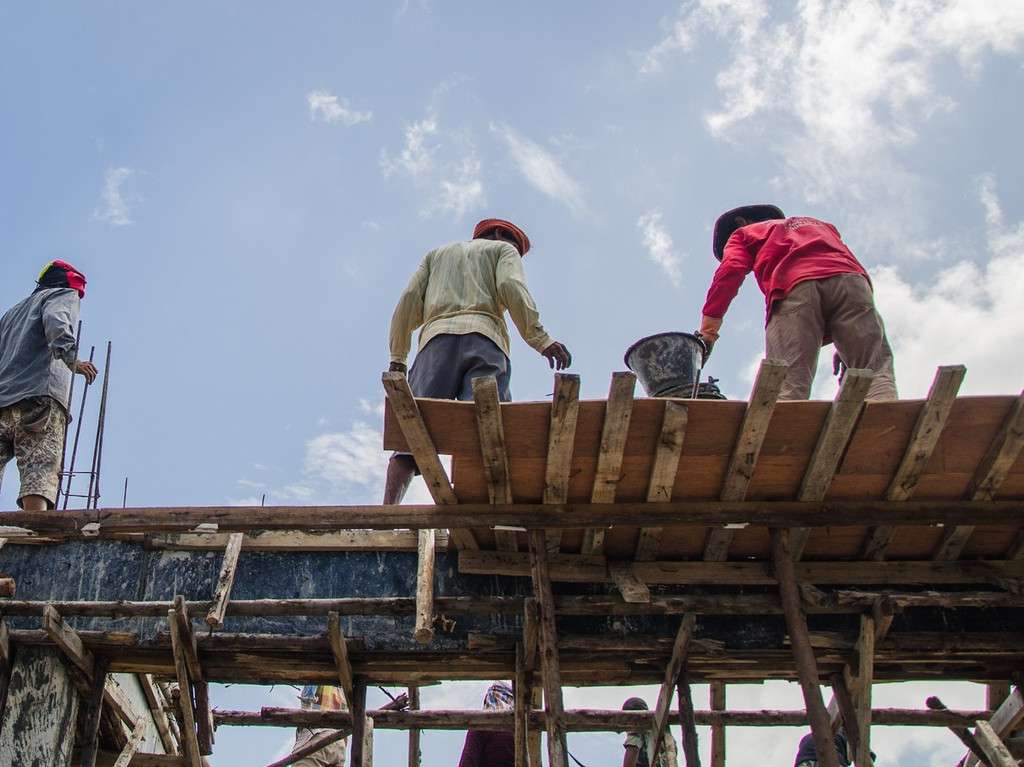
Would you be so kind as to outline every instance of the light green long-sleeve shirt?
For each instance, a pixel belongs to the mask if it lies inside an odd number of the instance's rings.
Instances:
[[[506,309],[525,342],[540,353],[554,341],[543,328],[536,305],[527,288],[521,257],[511,244],[499,241],[478,239],[466,242],[455,242],[430,251],[420,264],[398,302],[390,325],[390,353],[392,362],[405,362],[410,349],[412,331],[421,326],[419,349],[436,335],[479,333],[492,340],[505,354],[509,354],[509,333],[503,316]]]

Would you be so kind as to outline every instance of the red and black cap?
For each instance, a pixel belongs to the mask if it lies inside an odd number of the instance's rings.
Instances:
[[[719,216],[715,223],[713,237],[713,253],[719,261],[723,260],[725,244],[738,227],[734,220],[738,215],[752,222],[757,222],[785,218],[783,211],[775,205],[765,204],[757,204],[737,207]]]
[[[68,288],[76,290],[81,298],[84,298],[87,280],[84,275],[73,266],[63,260],[53,260],[45,265],[37,278],[37,282],[40,287],[51,288]]]
[[[511,234],[518,244],[518,248],[521,256],[525,256],[529,250],[531,245],[530,240],[523,230],[514,224],[506,220],[500,219],[486,219],[479,222],[475,227],[473,233],[473,238],[475,239],[495,229],[499,228],[504,230]]]

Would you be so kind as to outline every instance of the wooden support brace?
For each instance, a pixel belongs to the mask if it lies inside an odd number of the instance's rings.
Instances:
[[[497,383],[495,377],[481,377],[473,380],[472,385],[484,472],[487,480],[490,504],[513,504],[513,497]],[[497,550],[518,551],[516,532],[508,530],[495,529],[494,533]]]
[[[668,725],[669,709],[672,694],[686,658],[690,642],[695,631],[696,615],[687,612],[682,618],[673,645],[672,651],[659,692],[658,700],[655,708],[649,748],[650,752],[648,762],[657,765],[657,757],[660,752],[664,733]]]
[[[428,644],[434,637],[434,579],[436,559],[436,538],[434,529],[424,529],[419,531],[416,589],[416,616],[414,632],[415,639],[422,644]]]
[[[1013,543],[1011,545],[1006,554],[1005,559],[1010,560],[1017,560],[1024,559],[1024,528],[1017,531],[1017,533]]]
[[[174,601],[175,620],[177,625],[183,649],[194,702],[194,713],[199,749],[201,754],[211,754],[214,741],[214,730],[209,695],[209,687],[198,656],[198,646],[183,596],[176,595]]]
[[[711,726],[711,767],[725,767],[726,761],[726,735],[725,726],[719,723]],[[709,686],[710,704],[710,710],[717,712],[726,711],[726,683],[718,681],[712,681]]]
[[[978,467],[965,496],[971,500],[992,500],[1024,448],[1024,392],[1018,398]],[[958,558],[974,530],[974,525],[960,525],[946,530],[933,556],[936,560],[950,560]]]
[[[687,767],[700,767],[699,744],[695,721],[694,709],[691,689],[684,665],[677,682],[677,690],[679,717],[681,729],[682,747]],[[672,737],[667,731],[663,737]]]
[[[342,630],[340,618],[338,612],[330,612],[328,616],[328,635],[340,686],[345,698],[346,705],[351,708],[355,692],[355,684],[354,677],[348,654],[346,639]]]
[[[993,767],[1019,767],[1019,762],[1014,758],[1002,740],[989,723],[980,719],[976,724],[975,737],[976,741],[989,760]]]
[[[333,743],[341,740],[351,734],[351,728],[324,731],[318,734],[299,747],[293,750],[286,756],[267,765],[267,767],[286,767],[322,750]]]
[[[100,721],[102,716],[104,697],[107,675],[108,661],[104,658],[94,660],[92,672],[88,684],[88,693],[83,701],[85,709],[81,734],[82,739],[80,763],[81,767],[95,767],[97,757]]]
[[[0,616],[0,724],[3,719],[13,666],[13,660],[12,647],[8,628],[4,620]]]
[[[528,680],[529,675],[526,669],[524,661],[524,648],[522,642],[517,642],[516,647],[516,663],[513,689],[514,695],[514,713],[515,717],[514,732],[514,761],[515,767],[529,767],[528,744],[528,726],[530,706],[530,684]]]
[[[806,621],[801,604],[792,555],[788,543],[788,530],[783,528],[772,531],[773,560],[779,585],[781,601],[799,679],[804,698],[819,762],[822,767],[839,767],[837,755],[834,746],[831,726],[819,685],[819,675]]]
[[[176,677],[180,693],[179,697],[182,722],[181,735],[184,742],[184,751],[189,767],[202,767],[202,761],[196,729],[196,716],[193,704],[189,677],[187,644],[188,639],[180,624],[180,616],[177,610],[173,609],[168,611],[169,630]]]
[[[992,767],[987,756],[978,744],[973,734],[967,727],[959,726],[950,726],[949,729],[969,750],[969,755],[973,754],[986,767]],[[934,696],[931,696],[926,699],[926,704],[929,709],[940,711],[948,711],[949,709],[944,705],[940,699]],[[966,757],[960,761],[962,763]]]
[[[995,711],[989,721],[990,725],[995,733],[1001,737],[1007,736],[1024,722],[1024,694],[1021,687],[1017,686]],[[972,755],[966,760],[966,767],[975,767],[979,761]],[[978,738],[978,730],[974,731],[975,738]]]
[[[830,681],[833,693],[833,700],[839,713],[839,718],[832,721],[833,732],[837,729],[840,720],[845,730],[847,741],[852,753],[856,754],[860,743],[860,731],[856,705],[849,687],[846,682],[846,673],[836,673],[831,676]],[[830,716],[833,712],[832,705],[830,702],[829,710]]]
[[[128,767],[132,763],[133,759],[147,736],[148,726],[144,718],[139,718],[132,729],[131,737],[118,756],[112,767]]]
[[[545,475],[545,485],[542,499],[544,504],[565,504],[568,499],[568,490],[579,404],[580,379],[578,375],[559,373],[555,375],[555,384],[551,412]],[[546,534],[547,550],[551,553],[558,553],[561,541],[561,529],[549,529]]]
[[[373,763],[374,727],[374,722],[372,718],[364,715],[363,742],[363,752],[362,756],[361,767],[372,767]]]
[[[654,462],[649,480],[646,500],[650,503],[667,502],[671,501],[686,430],[688,411],[684,404],[669,400],[665,402],[662,424],[656,449]],[[663,530],[663,527],[641,527],[635,554],[636,561],[651,561],[656,560]]]
[[[225,549],[221,567],[210,610],[206,616],[206,623],[213,629],[222,629],[228,602],[235,577],[239,556],[244,536],[242,532],[231,533]]]
[[[727,470],[719,498],[724,501],[735,501],[744,499],[755,469],[758,457],[765,437],[789,366],[781,361],[767,359],[762,361],[756,378],[751,396]],[[725,561],[728,556],[728,550],[734,536],[734,530],[716,527],[711,529],[705,544],[704,561]]]
[[[458,501],[427,428],[422,419],[405,375],[397,372],[384,372],[382,382],[388,399],[410,450],[434,502],[439,505],[456,505]],[[471,530],[453,529],[450,536],[459,549],[475,549],[479,548]]]
[[[594,483],[591,496],[591,503],[613,503],[622,473],[623,456],[633,408],[636,377],[632,372],[614,372],[612,378],[604,418]],[[606,527],[593,527],[585,530],[581,554],[599,554],[603,552]]]
[[[48,604],[44,608],[42,626],[45,632],[63,653],[68,660],[83,673],[86,679],[91,681],[93,677],[95,662],[93,655],[84,645],[78,633],[64,623],[60,615],[53,606]]]
[[[632,572],[632,563],[626,562],[609,562],[608,567],[609,576],[620,592],[625,602],[630,603],[648,603],[652,600],[648,586],[637,578]]]
[[[804,474],[798,496],[800,501],[820,501],[824,499],[834,477],[860,416],[864,402],[874,376],[871,370],[853,368],[846,371],[838,396],[832,403],[827,417],[820,431],[817,443]],[[804,548],[811,532],[810,528],[795,528],[790,531],[790,547],[794,557],[797,561],[802,557]]]
[[[177,742],[172,735],[161,693],[154,683],[151,674],[141,673],[136,675],[145,698],[164,750],[168,754],[178,754]]]
[[[353,698],[350,703],[350,708],[352,719],[352,730],[351,761],[352,767],[362,767],[365,763],[364,759],[366,722],[366,683],[361,679],[356,679]]]
[[[859,733],[859,743],[854,760],[856,767],[873,767],[870,746],[870,733],[872,713],[871,703],[874,672],[875,632],[875,622],[872,616],[862,615],[857,649],[858,659],[858,686],[855,700]]]
[[[539,612],[539,651],[544,689],[544,694],[548,725],[548,753],[549,767],[567,767],[567,753],[561,678],[557,641],[554,603],[548,570],[546,540],[543,530],[535,529],[529,532],[533,585]]]
[[[408,736],[408,767],[420,767],[421,763],[421,731],[417,728],[410,728]],[[420,706],[420,699],[419,686],[412,685],[407,688],[407,693],[409,704],[409,710],[414,711],[419,710]]]

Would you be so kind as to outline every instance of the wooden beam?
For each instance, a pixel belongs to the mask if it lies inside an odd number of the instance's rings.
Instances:
[[[190,767],[202,767],[202,763],[196,729],[196,718],[192,699],[187,658],[187,639],[180,624],[180,616],[177,610],[171,609],[168,613],[168,618],[175,672],[180,692],[179,696],[182,722],[181,735],[184,742],[184,752]]]
[[[194,715],[199,749],[201,754],[211,754],[214,741],[214,730],[209,695],[209,687],[199,659],[197,641],[193,631],[192,622],[182,595],[176,595],[174,601],[175,620],[183,650],[194,703]]]
[[[608,567],[609,576],[620,592],[624,601],[628,603],[649,603],[651,599],[650,589],[632,573],[632,563],[624,562],[609,562]]]
[[[177,743],[171,732],[163,699],[162,694],[154,683],[151,675],[147,673],[140,673],[136,675],[138,680],[165,752],[169,754],[174,754],[178,753]]]
[[[724,724],[714,724],[711,728],[711,767],[725,767],[726,761],[726,733]],[[726,711],[726,683],[719,681],[714,681],[709,684],[710,708],[712,712]]]
[[[75,630],[66,625],[60,615],[52,605],[44,606],[42,625],[43,629],[50,638],[58,647],[69,661],[83,673],[87,681],[91,681],[94,673],[95,661],[93,655],[84,645],[81,639]]]
[[[80,761],[81,767],[96,767],[100,722],[103,708],[104,696],[107,677],[108,660],[103,657],[94,661],[91,673],[88,679],[88,693],[83,701],[84,707],[84,714],[82,718],[81,745],[81,754]]]
[[[558,653],[554,603],[548,570],[546,540],[543,530],[533,530],[529,533],[532,576],[534,592],[539,612],[539,651],[548,724],[548,758],[550,767],[567,767],[566,736],[560,667]]]
[[[374,723],[372,718],[368,716],[364,716],[363,741],[363,753],[360,767],[372,767],[373,763],[374,727]]]
[[[2,616],[0,616],[0,725],[2,723],[6,706],[6,701],[9,689],[11,675],[13,668],[13,660],[12,647],[8,628]]]
[[[797,498],[802,501],[819,501],[825,498],[860,416],[864,402],[874,376],[873,371],[855,368],[846,370],[839,393],[832,403],[803,477]],[[802,557],[804,548],[811,532],[810,528],[795,528],[790,531],[790,547],[794,557],[797,561]]]
[[[772,530],[773,561],[778,579],[780,595],[797,671],[806,706],[819,763],[823,767],[839,767],[827,711],[821,695],[817,665],[800,599],[796,572],[788,542],[788,529]]]
[[[701,763],[699,755],[699,744],[695,721],[694,709],[689,681],[684,668],[677,681],[677,693],[679,712],[679,720],[681,729],[682,747],[687,767],[700,767]],[[670,732],[666,732],[665,736],[671,737]]]
[[[673,645],[671,657],[666,668],[654,713],[654,719],[651,733],[649,763],[657,765],[657,757],[660,752],[663,736],[669,724],[669,708],[673,691],[686,658],[690,642],[695,631],[696,615],[687,614],[682,617]]]
[[[405,375],[397,372],[384,372],[382,381],[387,397],[418,468],[434,502],[439,505],[456,505],[458,501],[430,435],[424,423]],[[451,530],[451,538],[459,549],[479,548],[471,531],[457,528]]]
[[[350,705],[352,728],[351,759],[352,767],[363,767],[364,759],[366,720],[366,683],[361,679],[357,679],[355,686],[354,695]]]
[[[351,728],[347,727],[343,729],[334,729],[319,733],[284,757],[271,763],[266,767],[286,767],[293,764],[310,755],[315,754],[333,743],[343,739],[351,733]]]
[[[976,724],[975,737],[976,741],[988,758],[993,767],[1019,767],[1019,763],[1012,755],[1002,740],[989,723],[980,719]]]
[[[568,499],[568,487],[572,461],[579,404],[580,379],[577,374],[556,373],[549,429],[543,498],[543,504],[565,504]],[[546,536],[547,548],[550,553],[557,553],[560,547],[561,531],[557,529],[549,529]]]
[[[242,533],[231,533],[225,550],[217,583],[212,600],[212,606],[206,617],[206,623],[213,629],[222,629],[224,624],[224,617],[235,576],[239,557],[244,537]]]
[[[473,380],[472,385],[484,472],[487,479],[489,500],[491,504],[513,504],[513,496],[502,420],[497,382],[494,377],[481,377]],[[495,528],[494,533],[496,545],[499,550],[518,551],[516,532]]]
[[[661,429],[655,451],[655,457],[649,480],[646,499],[648,503],[662,503],[671,501],[684,440],[688,413],[686,406],[682,403],[666,400]],[[651,561],[656,560],[663,531],[663,527],[641,527],[634,557],[637,561]]]
[[[292,552],[321,551],[415,551],[417,547],[417,530],[346,530],[334,531],[304,530],[254,530],[243,534],[242,551],[280,551]],[[145,545],[152,549],[174,550],[223,551],[227,545],[232,533],[174,533],[145,535]],[[439,535],[438,545],[447,548],[447,530]]]
[[[1024,449],[1024,392],[1016,401],[977,469],[966,494],[967,499],[978,501],[988,501],[992,500]],[[958,558],[974,530],[975,525],[965,524],[946,530],[932,558],[942,560],[949,560]]]
[[[112,767],[128,767],[132,762],[135,755],[145,739],[148,733],[148,726],[144,718],[139,718],[135,724],[128,742],[118,756]]]
[[[990,718],[989,723],[995,733],[1000,737],[1008,736],[1011,732],[1019,727],[1024,720],[1024,694],[1018,685],[1000,705]],[[969,755],[966,762],[966,767],[974,767],[979,762],[973,755]],[[977,739],[979,734],[976,727],[973,736]]]
[[[527,671],[531,673],[535,670],[536,666],[537,651],[539,642],[540,620],[540,608],[537,598],[526,598],[523,604],[523,631],[524,665]]]
[[[421,731],[416,728],[410,728],[408,736],[408,767],[421,767]],[[409,710],[415,711],[420,709],[420,698],[419,687],[416,685],[412,685],[407,688],[407,694],[409,702]]]
[[[761,362],[751,396],[727,470],[720,495],[722,501],[739,501],[744,499],[755,469],[758,457],[772,417],[788,368],[784,362],[766,359]],[[734,530],[715,526],[709,531],[704,551],[704,559],[708,561],[725,561],[734,535]]]
[[[591,497],[591,503],[613,503],[622,473],[623,456],[633,408],[636,377],[632,372],[614,372],[612,376],[609,393],[606,405],[594,482]],[[590,527],[585,530],[581,553],[588,554],[602,554],[606,527]]]
[[[970,730],[966,727],[961,725],[953,725],[948,728],[969,750],[969,754],[973,754],[977,758],[987,767],[993,767],[984,752],[980,747]],[[926,704],[929,709],[945,712],[949,710],[941,700],[935,696],[931,696],[926,699]]]
[[[419,544],[417,558],[416,597],[416,614],[414,636],[417,641],[422,644],[427,644],[432,641],[434,634],[434,581],[436,557],[436,544],[435,531],[431,529],[419,530]]]
[[[831,701],[828,709],[830,714],[833,731],[837,729],[841,723],[845,731],[850,750],[854,754],[858,752],[860,741],[860,730],[856,707],[852,693],[845,680],[847,675],[848,667],[844,667],[843,673],[834,673],[830,678],[830,683],[833,693],[832,699],[838,712],[838,717],[833,717],[833,707]]]
[[[515,767],[529,767],[528,742],[530,703],[530,691],[529,673],[526,668],[524,660],[525,651],[522,642],[517,642],[516,647],[515,673],[513,686],[514,698],[514,761]]]
[[[345,698],[346,705],[350,707],[354,696],[355,684],[354,677],[348,654],[346,639],[342,629],[339,614],[335,612],[330,612],[328,618],[328,636],[340,686]]]
[[[870,747],[871,709],[872,688],[874,679],[875,623],[873,616],[861,615],[860,632],[857,646],[858,660],[857,690],[855,699],[859,734],[859,743],[854,760],[856,767],[873,767]]]

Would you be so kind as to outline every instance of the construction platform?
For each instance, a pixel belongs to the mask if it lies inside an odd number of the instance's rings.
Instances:
[[[58,652],[69,664],[81,705],[78,741],[89,743],[89,711],[100,712],[100,751],[125,749],[139,716],[148,711],[160,736],[145,743],[172,756],[129,756],[125,764],[199,764],[212,747],[215,726],[317,724],[355,730],[353,764],[367,764],[367,725],[408,729],[480,727],[515,730],[521,765],[539,764],[537,732],[546,729],[549,764],[565,765],[564,732],[576,729],[662,729],[670,716],[713,727],[712,762],[724,765],[724,726],[811,723],[817,737],[842,720],[856,745],[858,767],[867,764],[871,724],[917,724],[962,729],[986,762],[1024,717],[1020,686],[1024,657],[1024,396],[956,397],[965,369],[940,367],[927,400],[865,401],[871,374],[851,370],[835,402],[777,402],[785,366],[763,362],[749,402],[634,398],[634,375],[615,373],[607,400],[579,401],[579,378],[557,374],[551,403],[499,403],[493,379],[479,380],[474,402],[414,399],[402,374],[386,374],[385,449],[412,452],[435,503],[428,506],[146,508],[4,514],[0,570],[16,582],[16,595],[0,600],[0,699],[11,681],[0,744],[10,743],[18,653]],[[415,686],[448,680],[512,678],[521,690],[515,712],[362,711],[366,684]],[[217,712],[208,705],[209,682],[340,683],[356,713],[314,714],[299,711]],[[988,711],[871,710],[873,682],[963,679],[992,685]],[[561,685],[662,684],[653,712],[563,711]],[[807,712],[731,712],[725,709],[726,684],[797,678],[804,688]],[[96,701],[108,673],[136,677],[146,703],[128,714]],[[713,709],[694,712],[688,693],[691,682],[712,682]],[[836,696],[826,709],[818,685],[830,685]],[[681,711],[669,713],[669,700],[677,688]],[[451,455],[450,478],[440,456]]]

